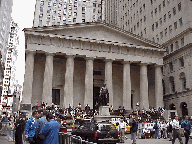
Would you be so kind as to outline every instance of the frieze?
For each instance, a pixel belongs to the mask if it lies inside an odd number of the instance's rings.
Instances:
[[[41,40],[41,44],[46,45],[51,45],[51,42],[49,37],[40,38],[43,40]]]

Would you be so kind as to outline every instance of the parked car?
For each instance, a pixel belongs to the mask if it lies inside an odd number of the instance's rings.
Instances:
[[[74,127],[72,131],[72,135],[76,135],[82,137],[82,138],[91,142],[98,143],[116,143],[120,142],[118,135],[118,131],[117,130],[113,124],[108,122],[86,122],[81,125],[77,126],[79,127]]]

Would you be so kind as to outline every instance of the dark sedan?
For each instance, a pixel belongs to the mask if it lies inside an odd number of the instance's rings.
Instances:
[[[110,123],[106,122],[88,122],[86,123],[82,123],[84,124],[77,126],[79,127],[74,127],[73,131],[72,129],[72,134],[74,135],[81,136],[82,138],[91,142],[98,143],[118,143],[120,141],[118,137],[118,132],[114,125]]]

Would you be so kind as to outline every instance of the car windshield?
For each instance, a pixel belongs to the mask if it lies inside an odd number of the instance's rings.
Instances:
[[[115,129],[116,129],[114,125],[110,124],[100,124],[99,126],[99,130],[102,131],[109,131]]]

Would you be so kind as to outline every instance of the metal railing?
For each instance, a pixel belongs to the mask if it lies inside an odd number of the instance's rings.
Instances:
[[[84,140],[79,136],[74,135],[65,133],[59,132],[59,144],[94,144],[96,143],[86,141]]]

